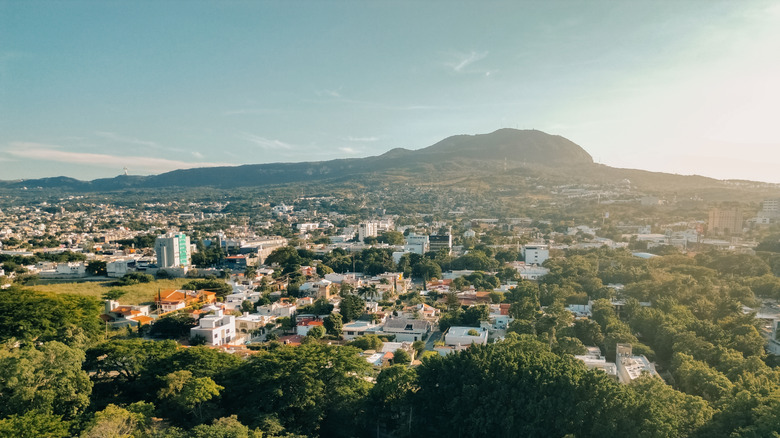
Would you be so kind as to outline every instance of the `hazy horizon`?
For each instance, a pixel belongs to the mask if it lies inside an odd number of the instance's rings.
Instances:
[[[0,1],[0,180],[64,176],[85,180],[117,176],[126,166],[130,174],[156,174],[179,168],[325,160],[379,155],[394,148],[421,149],[452,135],[489,133],[501,128],[534,129],[568,138],[591,154],[594,161],[615,167],[780,183],[780,137],[773,119],[780,97],[780,59],[769,55],[780,52],[780,6],[772,2],[590,2],[479,2],[454,5],[450,2],[183,2]]]

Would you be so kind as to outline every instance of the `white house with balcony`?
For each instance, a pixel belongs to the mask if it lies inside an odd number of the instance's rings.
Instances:
[[[193,338],[199,335],[206,339],[206,345],[216,346],[230,343],[236,338],[235,317],[232,315],[225,315],[221,309],[215,311],[215,314],[203,317],[199,320],[199,326],[191,328],[190,336]]]

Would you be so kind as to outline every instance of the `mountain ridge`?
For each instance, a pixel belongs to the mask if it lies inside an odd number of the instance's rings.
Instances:
[[[580,146],[564,137],[535,130],[521,130],[503,128],[487,134],[450,136],[430,146],[415,150],[395,147],[380,155],[358,158],[345,158],[312,162],[251,164],[183,169],[147,176],[128,175],[84,181],[68,177],[52,177],[17,181],[0,181],[0,188],[17,189],[28,187],[54,188],[73,191],[95,192],[130,189],[215,187],[223,189],[296,183],[325,183],[329,181],[340,181],[369,176],[404,175],[413,179],[434,174],[470,174],[489,179],[499,169],[530,175],[554,177],[561,180],[569,179],[586,183],[612,183],[624,179],[636,179],[649,186],[657,185],[671,188],[688,183],[696,187],[721,186],[723,181],[703,176],[687,176],[632,169],[622,169],[594,163],[592,156]]]

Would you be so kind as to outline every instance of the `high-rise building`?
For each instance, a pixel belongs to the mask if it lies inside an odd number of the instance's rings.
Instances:
[[[522,253],[524,258],[524,262],[528,265],[534,264],[539,265],[543,264],[549,257],[549,247],[546,245],[525,245],[522,250]]]
[[[710,234],[727,236],[728,235],[739,235],[742,233],[743,225],[743,214],[741,208],[712,208],[709,213],[709,227],[708,227]]]
[[[359,224],[358,231],[358,241],[362,242],[368,237],[375,237],[378,235],[377,224],[378,223],[369,221],[370,222],[363,222]]]
[[[452,236],[449,232],[448,234],[438,235],[429,235],[429,249],[433,252],[437,252],[442,249],[446,250],[447,254],[451,254],[452,244]]]
[[[762,211],[759,213],[771,219],[780,218],[780,199],[771,199],[765,200],[762,204]]]
[[[169,233],[157,237],[155,244],[155,250],[157,257],[157,265],[161,268],[186,267],[190,265],[191,261],[191,254],[190,241],[189,237],[181,233]]]

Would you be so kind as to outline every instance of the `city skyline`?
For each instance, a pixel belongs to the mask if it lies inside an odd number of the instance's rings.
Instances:
[[[536,129],[565,137],[583,147],[598,162],[617,167],[780,183],[780,138],[771,121],[780,97],[780,44],[780,7],[770,2],[600,3],[482,2],[453,5],[449,2],[299,2],[292,4],[277,2],[0,2],[0,180],[64,175],[81,179],[116,176],[127,166],[131,174],[154,174],[180,168],[261,163],[311,161],[378,155],[396,147],[419,150],[452,135],[488,133],[500,128]]]

